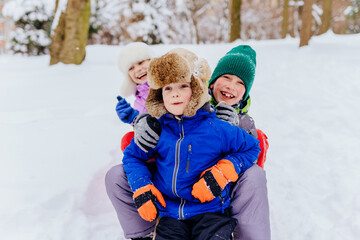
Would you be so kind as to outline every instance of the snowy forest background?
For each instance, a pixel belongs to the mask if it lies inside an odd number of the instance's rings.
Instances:
[[[124,0],[90,0],[90,6],[89,29],[87,39],[87,44],[123,45],[135,41],[141,41],[151,44],[189,44],[229,42],[230,21],[231,17],[230,9],[231,0],[138,0],[134,1]],[[330,7],[331,16],[328,20],[330,24],[325,33],[329,29],[337,34],[360,33],[360,0],[241,0],[237,1],[241,3],[240,20],[240,38],[244,40],[253,39],[276,39],[283,38],[287,35],[293,37],[299,37],[302,20],[303,5],[310,1],[312,6],[311,35],[316,35],[324,33],[321,28],[324,23],[325,10]],[[15,26],[11,33],[11,41],[8,47],[12,53],[22,53],[30,55],[48,54],[51,41],[51,33],[56,26],[55,6],[59,6],[60,10],[65,11],[67,0],[7,0],[3,9],[2,14],[13,21]],[[286,4],[287,19],[285,36],[283,32],[285,11]]]

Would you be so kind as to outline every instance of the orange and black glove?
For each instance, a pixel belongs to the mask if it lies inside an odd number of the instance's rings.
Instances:
[[[153,185],[149,184],[135,191],[133,197],[137,209],[141,217],[145,220],[150,222],[156,219],[158,215],[158,210],[157,206],[155,202],[157,200],[163,207],[167,207],[164,199],[162,195],[158,189]]]
[[[235,170],[233,163],[230,160],[222,159],[214,166],[204,171],[200,176],[200,180],[193,185],[192,195],[201,201],[201,203],[207,202],[212,200],[216,197],[221,196],[221,192],[226,186],[230,182],[234,182],[238,179],[238,175]]]

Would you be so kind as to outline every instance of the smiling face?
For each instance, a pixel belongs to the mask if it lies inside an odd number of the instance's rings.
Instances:
[[[235,75],[227,74],[220,76],[214,83],[210,85],[210,88],[213,89],[213,93],[215,100],[219,103],[223,102],[227,105],[233,105],[237,103],[242,99],[245,92],[246,91],[244,82],[238,77]]]
[[[135,63],[129,68],[128,73],[133,82],[134,82],[137,84],[141,84],[147,81],[147,69],[150,61],[148,58],[147,60],[143,60]]]
[[[178,83],[172,83],[167,85],[162,88],[162,92],[163,100],[165,107],[169,112],[177,116],[179,115],[183,115],[186,108],[191,99],[192,93],[190,83],[185,82],[182,82]]]

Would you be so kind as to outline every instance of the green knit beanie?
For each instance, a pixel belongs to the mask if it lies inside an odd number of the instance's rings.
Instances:
[[[209,82],[209,86],[215,82],[219,77],[225,74],[230,74],[235,75],[241,79],[244,82],[246,90],[243,97],[243,101],[247,99],[254,80],[255,75],[256,59],[256,53],[250,46],[246,45],[240,45],[230,50],[224,57],[222,57],[219,61],[212,74],[211,78]]]

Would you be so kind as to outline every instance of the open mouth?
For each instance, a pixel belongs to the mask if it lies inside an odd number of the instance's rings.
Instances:
[[[221,91],[221,94],[226,97],[229,98],[235,98],[235,96],[229,93]]]
[[[147,74],[146,72],[144,73],[143,73],[136,77],[139,79],[140,80],[141,80],[148,75]]]

